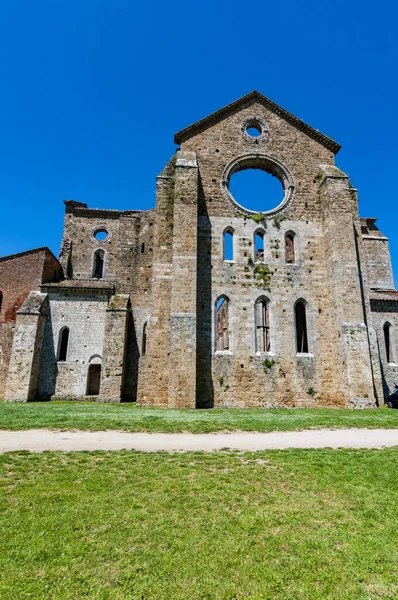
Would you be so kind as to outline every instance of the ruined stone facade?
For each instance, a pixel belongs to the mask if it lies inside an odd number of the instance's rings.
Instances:
[[[84,203],[67,200],[59,270],[52,277],[28,282],[23,304],[19,307],[3,360],[8,374],[4,398],[9,401],[58,398],[95,398],[99,401],[135,401],[146,406],[190,407],[379,406],[398,378],[398,292],[394,288],[388,242],[371,219],[359,219],[357,192],[346,175],[333,164],[340,146],[255,91],[178,133],[174,140],[180,147],[157,179],[156,208],[146,211],[91,210]],[[256,214],[236,203],[229,188],[230,177],[237,171],[249,168],[263,169],[282,181],[284,200],[272,210]],[[225,236],[231,236],[233,256],[225,257]],[[0,289],[5,289],[0,266]]]

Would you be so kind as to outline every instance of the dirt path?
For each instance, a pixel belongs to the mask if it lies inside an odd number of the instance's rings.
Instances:
[[[247,451],[294,448],[377,448],[398,446],[398,429],[372,429],[308,430],[304,431],[260,433],[254,432],[215,433],[205,434],[179,433],[170,434],[162,433],[132,433],[109,430],[105,431],[57,431],[46,429],[33,429],[17,431],[0,431],[0,452],[26,450],[37,452],[49,450],[72,451],[97,450],[114,450],[131,449],[143,451],[168,451],[172,452],[200,450],[205,451],[214,451],[226,448]]]

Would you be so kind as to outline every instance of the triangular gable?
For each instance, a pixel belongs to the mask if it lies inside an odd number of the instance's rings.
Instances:
[[[174,143],[180,144],[209,127],[221,121],[237,110],[253,103],[258,102],[318,142],[330,150],[336,155],[342,146],[329,137],[321,133],[279,106],[257,91],[255,90],[233,102],[204,118],[176,133],[174,137]]]

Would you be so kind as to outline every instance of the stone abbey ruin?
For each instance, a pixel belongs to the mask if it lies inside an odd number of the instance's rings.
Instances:
[[[371,407],[380,406],[398,378],[398,292],[394,288],[388,240],[375,225],[376,218],[359,218],[357,192],[346,175],[334,165],[334,156],[341,146],[255,91],[174,135],[179,148],[157,179],[156,207],[148,211],[90,209],[85,203],[65,200],[65,222],[59,261],[44,247],[0,259],[0,396],[8,401],[95,398],[99,401],[135,401],[146,406],[191,407],[252,407],[319,406]],[[283,202],[271,210],[257,214],[239,205],[232,195],[229,184],[232,174],[247,168],[263,170],[281,180],[284,192]]]

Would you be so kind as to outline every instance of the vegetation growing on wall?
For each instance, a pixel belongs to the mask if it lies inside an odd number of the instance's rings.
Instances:
[[[254,276],[254,281],[255,285],[259,288],[270,292],[271,290],[270,284],[272,275],[272,273],[267,264],[256,264],[253,270]]]

